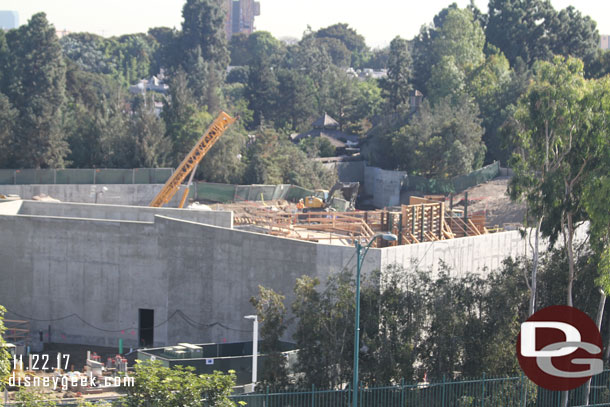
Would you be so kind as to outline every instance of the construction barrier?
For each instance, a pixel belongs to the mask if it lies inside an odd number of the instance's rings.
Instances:
[[[172,168],[137,168],[133,169],[21,169],[17,170],[11,169],[0,169],[0,185],[34,185],[57,184],[164,184],[174,171]]]
[[[442,179],[429,179],[424,177],[411,175],[408,176],[408,190],[413,190],[422,192],[428,194],[442,194],[446,195],[450,193],[458,193],[472,187],[488,181],[496,177],[500,172],[500,162],[494,162],[494,163],[465,175],[456,176],[452,178]]]

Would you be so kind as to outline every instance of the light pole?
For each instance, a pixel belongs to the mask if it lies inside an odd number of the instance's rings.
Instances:
[[[357,239],[355,244],[357,257],[356,293],[355,325],[354,342],[354,354],[353,377],[353,407],[358,407],[358,379],[359,351],[360,317],[360,282],[361,268],[364,258],[373,242],[379,237],[387,241],[397,241],[397,235],[386,233],[378,233],[372,237],[368,243],[363,247]]]
[[[243,317],[246,319],[250,319],[253,320],[253,340],[252,349],[253,347],[252,356],[252,378],[253,392],[256,385],[257,379],[257,367],[258,345],[258,320],[257,315],[248,315]]]

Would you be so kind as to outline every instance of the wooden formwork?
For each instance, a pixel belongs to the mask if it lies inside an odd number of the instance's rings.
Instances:
[[[5,319],[4,321],[5,329],[4,338],[7,342],[15,344],[29,343],[30,333],[30,322],[22,320],[11,320]]]
[[[380,232],[397,234],[398,238],[397,242],[387,242],[380,239],[372,245],[376,247],[420,243],[489,233],[485,227],[485,212],[472,213],[465,220],[461,211],[448,210],[443,202],[426,200],[414,205],[402,205],[400,211],[390,211],[386,210],[343,212],[319,212],[297,213],[273,212],[265,208],[254,206],[248,208],[246,213],[234,218],[235,225],[253,225],[263,229],[269,234],[311,241],[352,245],[356,239],[368,239]]]

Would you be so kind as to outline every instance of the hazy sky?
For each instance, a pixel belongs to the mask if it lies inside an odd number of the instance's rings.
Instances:
[[[437,12],[452,2],[447,0],[428,0],[418,1],[396,0],[261,0],[261,16],[256,18],[255,25],[258,30],[267,30],[277,37],[300,37],[309,24],[314,30],[339,22],[347,23],[364,36],[370,46],[385,46],[397,35],[409,39],[416,35],[421,25],[429,23]],[[1,0],[0,9],[18,11],[22,25],[33,14],[40,11],[46,12],[49,19],[59,30],[78,31],[87,31],[107,36],[147,31],[149,27],[162,26],[181,27],[181,9],[186,0]],[[597,22],[600,34],[610,34],[610,0],[551,0],[554,7],[559,10],[572,4],[584,14],[592,16]],[[487,11],[487,0],[474,0],[482,10]],[[467,5],[469,0],[456,0],[461,7]]]

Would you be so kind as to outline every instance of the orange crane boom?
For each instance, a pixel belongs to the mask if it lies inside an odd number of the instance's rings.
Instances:
[[[151,207],[161,207],[169,202],[178,191],[181,185],[189,174],[193,172],[201,160],[229,126],[231,124],[237,120],[224,112],[220,112],[218,116],[213,122],[201,138],[170,177],[160,192],[155,197],[149,205]],[[186,197],[186,193],[179,206],[182,207]],[[186,192],[188,194],[188,184]]]

